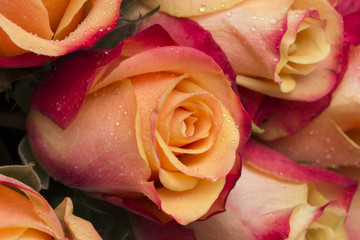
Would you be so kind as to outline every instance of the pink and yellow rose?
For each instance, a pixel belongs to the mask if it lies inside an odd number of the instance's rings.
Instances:
[[[41,165],[53,176],[66,185],[87,191],[92,196],[103,199],[163,223],[174,219],[181,224],[186,224],[224,210],[224,200],[240,174],[240,162],[239,149],[250,135],[250,121],[234,89],[235,82],[227,79],[228,69],[219,67],[218,62],[225,66],[227,61],[220,49],[197,24],[185,21],[181,23],[194,32],[189,32],[186,39],[174,39],[161,27],[156,25],[126,40],[111,51],[90,51],[71,56],[59,64],[45,83],[38,88],[33,97],[32,103],[33,109],[29,116],[27,125],[29,137],[33,150]],[[210,53],[214,58],[197,49],[200,45]],[[199,44],[203,41],[207,41],[207,45]],[[189,46],[191,41],[194,47]]]
[[[351,201],[357,186],[355,181],[329,171],[295,163],[285,156],[250,139],[242,151],[243,161],[242,175],[229,195],[227,200],[225,212],[216,215],[204,221],[200,221],[189,224],[185,229],[178,226],[162,227],[137,217],[132,220],[137,239],[167,239],[178,236],[185,236],[181,239],[194,240],[227,239],[231,240],[286,239],[290,240],[297,239],[353,239],[355,225],[347,225],[346,219],[351,216],[354,224],[357,211],[351,212],[347,215]],[[354,211],[353,207],[358,207],[354,201],[349,210]],[[152,237],[148,236],[150,232]]]
[[[334,87],[338,81],[337,76],[341,69],[341,65],[343,45],[343,32],[342,17],[335,9],[332,2],[325,0],[308,1],[290,0],[266,1],[262,0],[206,1],[193,1],[180,4],[176,1],[162,0],[153,1],[141,0],[143,4],[151,8],[160,4],[160,11],[176,17],[187,17],[197,22],[212,34],[216,42],[222,47],[237,75],[237,84],[261,93],[278,98],[309,102],[317,100],[327,95]],[[145,20],[151,24],[160,16],[155,16],[150,20]]]
[[[101,240],[101,238],[94,228],[91,223],[78,217],[73,214],[73,206],[70,199],[66,198],[54,211],[48,203],[40,194],[30,187],[12,178],[0,174],[0,239],[14,239],[23,240],[27,239],[50,240],[77,240],[88,239]]]
[[[78,49],[91,47],[98,39],[115,27],[119,15],[121,0],[52,0],[34,1],[36,0],[22,1],[16,0],[8,1],[0,0],[0,66],[5,67],[24,67],[38,65],[42,64],[46,56],[60,56]]]
[[[282,152],[294,160],[299,161],[306,160],[317,166],[326,167],[351,166],[359,166],[360,162],[360,114],[359,110],[360,104],[359,94],[360,88],[360,72],[359,68],[360,54],[360,46],[350,46],[349,59],[349,65],[341,83],[333,93],[330,105],[324,112],[304,128],[291,136],[281,138],[267,143],[270,146]]]

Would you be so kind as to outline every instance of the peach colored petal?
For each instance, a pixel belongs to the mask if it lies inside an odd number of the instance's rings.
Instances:
[[[53,32],[56,32],[56,30],[65,12],[65,11],[71,0],[42,0],[42,1],[44,5],[47,10],[49,17],[50,25]]]
[[[142,157],[138,147],[138,136],[135,128],[138,111],[135,93],[130,81],[124,80],[100,90],[92,94],[88,95],[77,117],[68,128],[62,130],[47,118],[35,111],[31,113],[28,120],[29,132],[29,138],[33,147],[42,151],[37,151],[43,167],[65,184],[88,191],[100,191],[105,193],[134,192],[142,192],[149,196],[152,200],[157,201],[153,193],[153,184],[146,182],[151,174],[148,164]],[[71,145],[60,139],[71,139]],[[76,158],[76,163],[72,160]],[[98,125],[99,121],[103,124]]]
[[[73,206],[72,202],[70,198],[65,198],[61,204],[54,210],[61,221],[64,229],[66,229],[71,240],[100,240],[102,239],[96,231],[91,223],[74,215],[73,214]]]
[[[85,4],[87,0],[71,0],[68,6],[67,7],[65,12],[56,30],[55,34],[53,38],[54,40],[58,39],[59,40],[63,39],[71,32],[76,28],[80,21],[82,16],[84,5]]]
[[[224,76],[222,71],[212,58],[205,54],[193,48],[185,47],[170,47],[154,48],[137,54],[121,62],[110,74],[105,77],[103,81],[94,86],[94,90],[98,89],[120,79],[124,79],[133,76],[151,72],[166,72],[184,74],[192,80],[197,85],[206,91],[212,93],[229,111],[236,124],[241,130],[246,127],[242,125],[249,123],[247,121],[243,121],[244,116],[239,109],[243,109],[238,98],[231,88],[231,82]],[[240,136],[242,144],[248,136]],[[147,62],[147,64],[138,65],[137,62]],[[206,82],[202,80],[206,78]],[[166,56],[172,56],[170,58]]]
[[[199,182],[196,187],[191,190],[184,191],[180,192],[172,191],[165,188],[157,189],[159,196],[161,200],[161,207],[166,213],[174,218],[179,224],[185,225],[198,219],[206,213],[214,202],[218,197],[225,184],[225,179],[221,179],[216,182],[212,182],[204,179]]]
[[[235,123],[225,108],[220,104],[222,107],[223,113],[223,122],[218,134],[209,150],[202,152],[193,152],[171,148],[167,146],[160,136],[157,138],[161,151],[159,151],[160,156],[165,168],[171,170],[175,169],[184,173],[189,176],[195,176],[201,178],[206,178],[210,180],[215,181],[227,175],[234,165],[234,162],[236,158],[236,149],[238,148],[239,138],[238,130],[235,125]],[[178,152],[182,152],[187,153],[176,157],[171,150]],[[199,151],[203,149],[200,147]]]
[[[94,5],[92,9],[85,18],[71,35],[60,41],[49,40],[51,37],[47,39],[36,36],[20,27],[2,15],[0,15],[0,26],[5,33],[10,37],[11,41],[21,48],[39,54],[50,56],[56,56],[63,55],[75,49],[90,47],[102,36],[113,28],[119,15],[119,10],[121,2],[120,0],[99,0],[94,2]]]
[[[177,192],[193,189],[199,183],[200,179],[194,177],[188,176],[183,173],[179,172],[175,172],[167,171],[163,169],[160,169],[159,174],[159,179],[160,181],[166,189],[174,191],[179,191]]]
[[[0,238],[3,240],[15,240],[13,239],[20,240],[30,240],[34,239],[39,240],[53,240],[54,238],[50,235],[46,233],[33,229],[29,228],[11,228],[7,229],[0,229]]]
[[[29,200],[28,198],[13,190],[3,185],[0,185],[0,192],[1,196],[0,198],[2,209],[0,212],[0,226],[3,228],[25,228],[24,231],[28,228],[37,229],[35,230],[43,232],[47,235],[56,236],[59,240],[63,233],[60,226],[52,225],[54,223],[57,223],[55,219],[46,219],[43,215],[38,213],[39,210],[44,211],[44,209],[37,207],[34,201]],[[48,204],[43,198],[41,203],[46,205],[45,208],[48,211],[53,211]],[[27,192],[28,195],[32,194],[31,192]],[[52,223],[51,220],[55,220]],[[53,227],[59,227],[56,229]],[[54,232],[58,230],[58,233]],[[50,223],[51,225],[47,225]]]
[[[145,152],[149,165],[153,172],[153,173],[158,171],[160,164],[157,155],[155,151],[155,132],[154,132],[157,119],[157,115],[159,112],[158,108],[158,104],[166,98],[177,82],[181,81],[185,76],[179,76],[174,74],[160,73],[156,73],[152,74],[148,74],[135,77],[131,77],[131,82],[134,87],[135,92],[137,100],[139,104],[139,114],[141,125],[140,131]],[[150,88],[152,93],[153,94],[148,94]]]
[[[185,0],[180,2],[176,1],[156,0],[142,0],[140,1],[149,7],[149,8],[154,9],[160,5],[160,11],[164,12],[170,15],[178,17],[186,17],[198,15],[205,14],[216,11],[229,8],[243,1],[244,0],[231,0],[225,1],[209,0],[205,2],[197,0]]]
[[[26,31],[36,35],[42,38],[50,40],[53,35],[50,25],[47,11],[43,4],[40,0],[36,0],[26,1],[26,2],[14,0],[10,2],[6,1],[0,1],[0,17],[9,20],[14,26],[18,26]],[[3,23],[0,23],[0,32],[1,36],[0,55],[1,57],[8,56],[13,56],[20,53],[24,53],[20,49],[11,42],[3,28]],[[18,14],[20,10],[21,14]]]
[[[213,139],[216,137],[218,129],[217,125],[222,123],[222,112],[221,107],[215,99],[204,91],[197,93],[185,92],[179,92],[177,89],[179,85],[184,83],[191,84],[191,81],[184,80],[178,84],[166,100],[164,105],[160,113],[157,128],[162,137],[170,147],[175,147],[180,148],[185,145],[188,145],[183,149],[196,149],[193,144],[206,139]],[[203,150],[207,150],[211,145],[213,141],[210,141],[208,147]],[[187,119],[189,124],[185,124]],[[210,132],[216,132],[213,134]]]

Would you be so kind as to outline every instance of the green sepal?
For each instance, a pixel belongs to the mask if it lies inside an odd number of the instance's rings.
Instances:
[[[48,189],[50,176],[49,175],[46,171],[42,169],[40,165],[38,164],[36,159],[32,151],[30,143],[27,136],[25,136],[21,141],[18,146],[18,152],[20,157],[23,164],[33,164],[33,168],[40,180],[42,189]]]
[[[13,178],[20,181],[25,184],[31,187],[36,191],[40,191],[41,187],[41,183],[39,178],[33,169],[33,164],[29,164],[25,165],[17,165],[1,166],[0,169],[0,174]]]

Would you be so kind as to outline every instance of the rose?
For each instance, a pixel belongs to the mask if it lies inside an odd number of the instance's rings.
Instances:
[[[299,161],[305,160],[311,162],[315,165],[325,167],[334,167],[346,165],[356,166],[360,164],[360,148],[359,144],[360,114],[358,110],[360,105],[358,94],[360,90],[360,76],[358,68],[358,64],[360,60],[360,46],[351,46],[349,54],[349,65],[342,82],[333,93],[330,105],[325,112],[315,119],[308,125],[296,134],[266,143],[270,146],[282,152],[294,160]]]
[[[260,239],[347,239],[347,233],[344,223],[351,200],[357,185],[355,181],[322,169],[296,164],[285,156],[254,141],[250,140],[245,146],[242,153],[243,159],[242,175],[229,195],[226,205],[226,211],[206,220],[192,223],[185,230],[177,226],[161,227],[137,217],[133,218],[132,224],[138,239],[167,239],[163,236],[180,236],[184,232],[187,237],[181,239],[228,239],[245,240]],[[195,237],[189,233],[189,229],[193,230]],[[150,232],[153,238],[148,238]]]
[[[160,10],[173,16],[187,17],[197,22],[206,29],[211,32],[214,38],[224,51],[237,74],[237,84],[270,96],[286,99],[306,101],[315,101],[326,95],[333,89],[337,81],[337,74],[341,69],[342,47],[343,43],[342,18],[328,0],[304,1],[265,1],[208,1],[204,5],[199,1],[178,4],[176,1],[162,0],[155,1],[141,0],[148,7],[153,7],[160,4]],[[152,24],[154,20],[147,20]]]
[[[0,239],[37,239],[41,240],[49,239],[62,240],[69,239],[73,240],[80,239],[102,239],[89,222],[73,215],[73,207],[70,199],[66,198],[54,211],[48,203],[40,194],[30,187],[12,178],[0,174]]]
[[[87,191],[93,196],[103,199],[164,223],[174,219],[181,224],[187,224],[198,219],[202,219],[223,209],[224,200],[239,175],[239,161],[238,148],[248,139],[250,127],[249,119],[231,85],[235,83],[226,78],[223,71],[210,56],[194,48],[182,46],[181,40],[175,42],[164,29],[157,25],[150,28],[125,41],[111,51],[91,51],[79,53],[63,60],[49,76],[48,81],[38,88],[32,99],[33,110],[29,115],[27,127],[32,148],[40,163],[50,174],[66,185]],[[185,21],[185,25],[195,32],[189,32],[186,38],[194,43],[207,42],[206,49],[217,57],[217,61],[225,63],[219,48],[214,48],[211,38],[196,25]]]
[[[36,54],[48,56],[60,56],[75,50],[92,46],[98,39],[114,27],[118,18],[121,0],[101,0],[89,1],[85,0],[77,1],[50,1],[46,0],[42,1],[23,1],[16,0],[12,1],[0,1],[0,66],[11,67],[24,67],[28,66],[41,65],[45,58]],[[26,54],[30,52],[37,53],[32,55]]]

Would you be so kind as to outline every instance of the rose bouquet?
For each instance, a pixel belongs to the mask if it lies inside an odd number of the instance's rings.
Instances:
[[[360,5],[357,1],[305,0],[277,0],[270,3],[264,0],[194,1],[145,0],[131,1],[48,1],[0,2],[0,93],[4,99],[0,111],[1,142],[0,193],[0,236],[5,239],[208,239],[346,239],[355,240],[359,235],[359,218],[360,142],[359,81]]]

